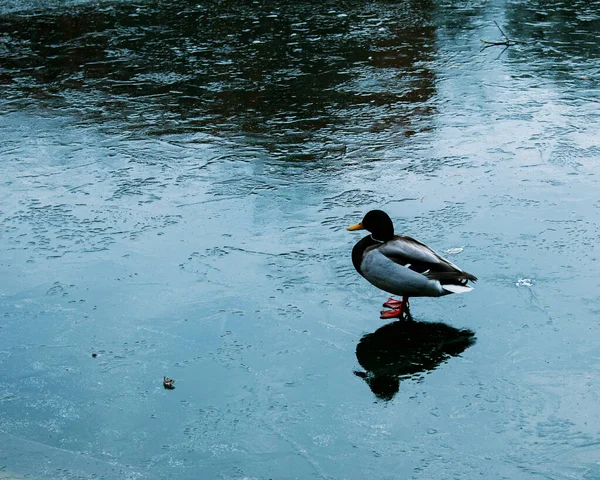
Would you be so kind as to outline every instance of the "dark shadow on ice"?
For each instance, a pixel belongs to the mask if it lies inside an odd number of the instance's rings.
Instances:
[[[434,369],[451,357],[458,355],[475,343],[474,331],[466,329],[458,329],[444,323],[435,323],[406,320],[401,320],[383,326],[374,332],[363,336],[357,345],[356,352],[357,360],[366,372],[357,371],[353,373],[364,379],[378,399],[391,400],[398,391],[401,380],[419,376]]]

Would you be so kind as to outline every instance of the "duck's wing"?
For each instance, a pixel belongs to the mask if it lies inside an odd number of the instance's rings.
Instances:
[[[450,284],[465,285],[469,280],[474,282],[478,279],[473,275],[464,271],[457,266],[440,255],[428,246],[413,238],[406,236],[397,235],[393,239],[378,246],[378,250],[395,263],[402,265],[425,276],[430,279],[435,280],[439,280],[441,284]]]

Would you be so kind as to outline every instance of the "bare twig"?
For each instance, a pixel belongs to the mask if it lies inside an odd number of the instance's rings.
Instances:
[[[496,46],[501,45],[508,46],[516,44],[517,43],[509,40],[505,41],[493,41],[479,40],[484,44],[490,46]]]
[[[487,48],[491,46],[502,46],[509,47],[513,45],[520,44],[525,44],[525,42],[514,40],[507,36],[506,34],[497,22],[493,20],[494,23],[497,27],[505,40],[503,41],[496,41],[480,40],[484,45],[483,49]]]
[[[508,37],[499,25],[494,19],[493,21],[501,33],[504,38],[505,38],[507,42],[511,42],[510,38]]]

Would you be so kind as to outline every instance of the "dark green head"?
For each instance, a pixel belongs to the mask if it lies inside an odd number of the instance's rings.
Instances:
[[[394,236],[394,229],[392,221],[386,213],[380,210],[371,210],[366,214],[361,222],[348,228],[348,230],[357,230],[364,229],[370,232],[373,238],[380,241],[386,241],[391,240]]]

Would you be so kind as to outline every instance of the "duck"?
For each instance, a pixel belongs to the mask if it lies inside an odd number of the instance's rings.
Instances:
[[[473,288],[468,282],[477,282],[477,277],[463,270],[420,241],[408,236],[395,234],[393,223],[388,214],[381,210],[370,210],[360,222],[347,228],[348,231],[365,230],[371,233],[355,244],[352,250],[352,262],[357,272],[377,288],[397,296],[402,296],[402,301],[391,297],[382,306],[390,310],[381,310],[381,318],[410,318],[408,303],[410,297],[437,297],[470,292]]]

